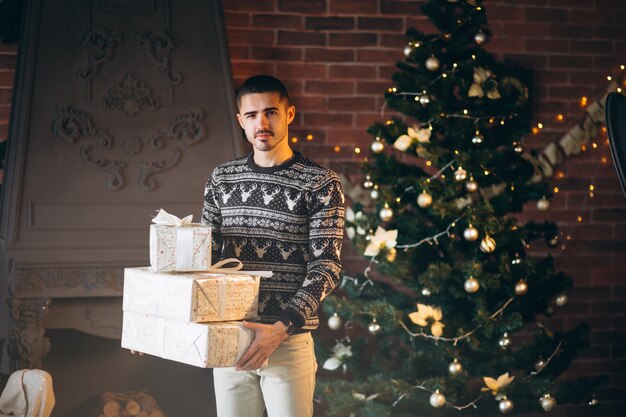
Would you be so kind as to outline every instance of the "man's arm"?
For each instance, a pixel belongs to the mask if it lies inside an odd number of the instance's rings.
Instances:
[[[329,172],[315,187],[309,203],[309,254],[310,258],[307,265],[307,274],[302,286],[296,293],[280,316],[280,321],[286,325],[291,322],[296,329],[304,326],[308,318],[316,314],[321,302],[338,285],[341,268],[340,253],[341,251],[345,216],[344,197],[340,181],[337,175],[333,172]]]
[[[216,198],[219,194],[219,189],[217,185],[215,170],[208,180],[205,187],[204,201],[201,219],[203,225],[211,226],[212,252],[212,262],[213,264],[220,260],[222,243],[221,227],[222,221],[220,210],[217,204]]]

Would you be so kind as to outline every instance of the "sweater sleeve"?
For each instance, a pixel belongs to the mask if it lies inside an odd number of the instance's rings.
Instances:
[[[219,195],[219,188],[216,179],[216,173],[214,170],[205,187],[204,200],[201,223],[211,227],[212,251],[212,264],[214,264],[221,259],[222,238],[221,229],[222,220],[220,210],[217,202],[217,198]]]
[[[333,172],[329,171],[316,185],[312,191],[307,203],[309,210],[309,258],[307,264],[307,273],[302,286],[295,294],[281,314],[280,320],[284,322],[289,319],[297,328],[304,326],[309,318],[315,315],[321,302],[338,285],[341,268],[340,254],[342,245],[345,213],[343,192],[338,176]]]

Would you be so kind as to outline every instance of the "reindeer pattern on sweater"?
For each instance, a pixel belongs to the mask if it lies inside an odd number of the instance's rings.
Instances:
[[[262,322],[269,323],[285,318],[305,330],[316,329],[320,323],[317,312],[321,302],[337,285],[341,268],[340,256],[345,214],[343,192],[337,175],[296,152],[292,159],[277,167],[260,167],[255,164],[251,154],[216,167],[206,185],[202,222],[213,227],[213,256],[216,260],[234,257],[242,261],[245,270],[268,270],[274,273],[271,278],[261,278],[259,312]]]

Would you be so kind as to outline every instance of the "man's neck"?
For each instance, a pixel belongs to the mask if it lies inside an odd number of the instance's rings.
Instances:
[[[253,157],[255,164],[261,167],[271,167],[280,165],[290,160],[295,155],[292,149],[288,146],[280,149],[276,148],[271,151],[259,151],[255,148]]]

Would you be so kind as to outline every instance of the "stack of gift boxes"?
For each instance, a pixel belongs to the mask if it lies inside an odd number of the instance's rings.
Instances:
[[[124,275],[122,347],[129,349],[196,366],[209,368],[234,366],[250,344],[254,336],[253,332],[241,326],[240,320],[254,320],[258,318],[258,299],[260,276],[268,273],[238,271],[234,268],[220,268],[221,264],[211,265],[211,229],[206,226],[191,223],[191,217],[180,219],[161,210],[150,227],[150,267],[125,268]]]

